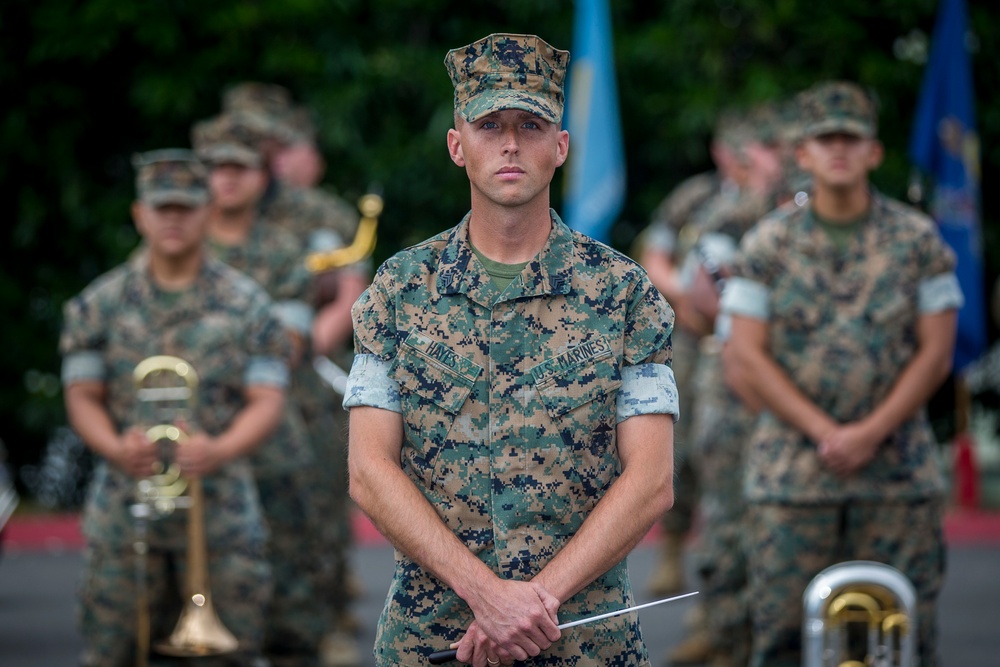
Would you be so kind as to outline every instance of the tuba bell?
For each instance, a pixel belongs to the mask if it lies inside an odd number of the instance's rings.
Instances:
[[[803,651],[803,667],[911,667],[915,666],[917,621],[915,588],[903,574],[891,566],[871,561],[849,561],[826,568],[814,578],[804,592]]]
[[[203,488],[201,478],[184,478],[172,455],[188,436],[177,423],[192,423],[197,399],[198,376],[186,360],[170,356],[154,356],[141,361],[133,372],[139,410],[139,423],[153,424],[146,432],[147,439],[157,448],[160,460],[151,476],[139,481],[136,486],[136,503],[131,507],[135,523],[136,578],[139,589],[139,609],[137,628],[137,664],[145,667],[149,650],[150,612],[146,582],[147,528],[149,520],[169,515],[179,508],[187,509],[187,573],[184,585],[185,604],[175,628],[167,639],[156,643],[154,649],[159,653],[176,657],[193,657],[229,653],[238,649],[238,640],[225,628],[214,609],[208,584],[207,549],[205,537]]]

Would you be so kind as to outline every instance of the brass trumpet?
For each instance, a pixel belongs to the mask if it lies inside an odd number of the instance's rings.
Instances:
[[[827,568],[812,580],[803,595],[804,612],[803,635],[803,667],[911,667],[915,664],[917,619],[915,590],[911,582],[898,570],[885,564],[869,561],[850,561]]]
[[[213,607],[208,584],[207,549],[205,537],[203,488],[200,478],[183,478],[172,454],[188,435],[175,424],[182,419],[193,421],[198,377],[191,365],[183,359],[170,356],[153,356],[138,363],[133,374],[141,416],[139,423],[155,423],[146,432],[146,438],[159,449],[161,461],[151,477],[139,481],[136,490],[137,501],[131,510],[136,523],[137,582],[139,586],[139,616],[137,626],[137,664],[145,667],[149,648],[150,612],[146,588],[147,520],[172,513],[177,508],[187,508],[187,576],[184,584],[185,606],[171,636],[153,646],[158,653],[178,657],[192,657],[228,653],[238,649],[238,640],[222,623]]]

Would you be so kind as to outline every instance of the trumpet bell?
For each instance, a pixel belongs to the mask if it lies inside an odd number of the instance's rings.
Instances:
[[[174,630],[166,640],[156,643],[154,649],[161,654],[176,657],[192,657],[218,655],[234,652],[238,647],[239,643],[237,639],[222,623],[214,609],[207,594],[196,594],[189,597]]]

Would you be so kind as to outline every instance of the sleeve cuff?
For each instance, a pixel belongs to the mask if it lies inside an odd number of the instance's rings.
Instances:
[[[310,335],[313,318],[313,310],[306,302],[299,300],[285,300],[275,304],[274,309],[275,315],[282,323],[286,327],[302,334],[307,337]]]
[[[106,377],[106,369],[102,353],[94,351],[82,351],[66,355],[63,359],[61,371],[61,379],[64,387],[79,381],[104,381]]]
[[[355,356],[347,383],[343,404],[344,409],[361,406],[375,407],[402,414],[402,408],[398,383],[389,376],[391,362],[384,361],[374,354],[360,354]]]
[[[666,254],[670,254],[674,252],[677,244],[676,234],[664,224],[657,224],[648,229],[645,240],[644,238],[646,249],[654,250]]]
[[[286,388],[289,384],[290,373],[287,363],[278,358],[270,357],[254,357],[250,359],[244,374],[244,382],[245,386],[260,385],[268,385]]]
[[[622,385],[619,390],[616,407],[616,419],[619,423],[633,416],[644,414],[672,414],[676,423],[680,417],[678,392],[673,371],[668,365],[648,363],[624,367],[622,371]]]
[[[918,309],[921,314],[928,314],[937,313],[948,310],[961,308],[964,303],[964,297],[959,282],[955,273],[946,273],[922,281],[918,288]]]
[[[728,280],[721,297],[720,306],[721,311],[729,315],[737,315],[765,321],[769,319],[769,308],[770,290],[763,284],[744,278],[735,277]]]
[[[312,232],[309,236],[309,252],[325,252],[340,248],[345,245],[342,237],[336,232],[330,229],[320,229]]]

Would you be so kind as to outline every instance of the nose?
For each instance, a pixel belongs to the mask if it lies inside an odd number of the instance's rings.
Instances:
[[[504,155],[515,154],[518,152],[519,148],[517,137],[517,129],[512,127],[504,131],[502,135],[502,151]]]

